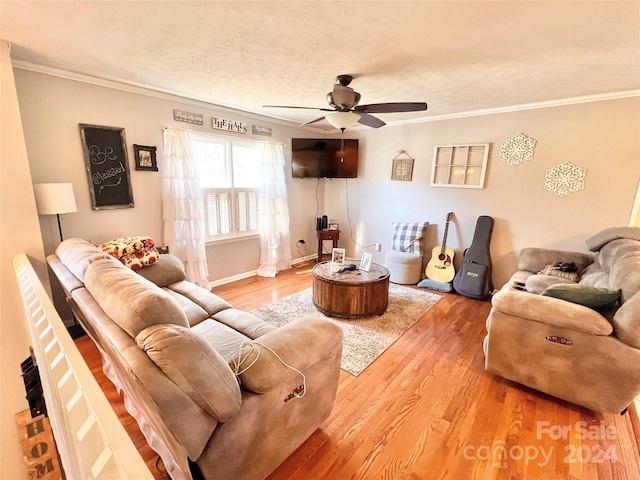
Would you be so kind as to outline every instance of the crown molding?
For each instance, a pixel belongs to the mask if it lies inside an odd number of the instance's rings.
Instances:
[[[178,101],[183,104],[202,108],[206,108],[259,120],[319,133],[333,133],[335,129],[315,128],[307,125],[303,126],[279,117],[262,115],[219,104],[215,104],[205,100],[187,97],[170,91],[152,88],[141,84],[127,83],[118,80],[102,78],[66,71],[13,59],[12,64],[14,68],[35,72],[127,92],[170,101]],[[391,126],[423,123],[479,116],[509,113],[528,110],[620,99],[636,97],[640,97],[640,89],[617,92],[566,98],[540,102],[535,102],[504,107],[477,110],[418,118],[386,123]],[[357,125],[349,130],[355,130],[366,129]]]
[[[249,118],[294,127],[315,131],[323,131],[315,128],[305,128],[293,122],[276,117],[257,114],[228,106],[217,104],[201,99],[186,97],[177,93],[134,83],[126,83],[118,80],[103,78],[52,68],[18,60],[12,60],[13,68],[39,73],[98,86],[170,101],[176,101],[182,104],[203,108],[213,109],[217,111],[238,115]]]
[[[438,115],[407,120],[396,122],[388,122],[387,125],[400,125],[438,121],[488,115],[510,113],[528,110],[571,105],[636,97],[640,97],[640,89],[602,94],[598,94],[585,96],[573,97],[548,101],[538,102],[502,107],[462,112],[452,114]]]

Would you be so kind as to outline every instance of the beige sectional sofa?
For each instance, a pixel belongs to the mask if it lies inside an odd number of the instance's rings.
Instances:
[[[492,308],[487,321],[487,335],[484,342],[485,364],[487,370],[508,379],[596,411],[613,413],[624,411],[640,393],[640,227],[615,227],[604,230],[585,241],[592,254],[535,248],[524,249],[519,255],[518,270],[492,300]],[[571,278],[570,272],[560,273],[548,268],[558,263],[575,265],[579,278]]]
[[[193,478],[220,479],[263,479],[319,427],[332,410],[338,383],[342,345],[342,332],[336,324],[325,319],[309,317],[295,320],[278,329],[248,313],[237,310],[220,297],[185,280],[183,264],[173,255],[162,255],[156,264],[134,272],[87,241],[80,239],[68,239],[46,260],[64,288],[74,313],[101,353],[104,371],[124,397],[126,408],[137,421],[150,446],[159,454],[173,479]]]

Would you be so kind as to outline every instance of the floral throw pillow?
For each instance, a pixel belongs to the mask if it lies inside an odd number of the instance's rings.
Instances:
[[[155,264],[159,258],[159,254],[155,246],[155,242],[151,237],[145,236],[130,236],[120,238],[101,244],[100,248],[107,253],[120,261],[126,266],[134,270],[147,266]]]

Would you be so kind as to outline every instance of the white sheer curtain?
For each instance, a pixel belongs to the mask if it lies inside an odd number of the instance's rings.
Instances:
[[[191,136],[189,132],[182,130],[170,128],[165,128],[163,132],[164,146],[164,156],[162,180],[163,219],[164,241],[169,247],[170,252],[183,261],[185,267],[187,280],[195,283],[205,288],[209,289],[208,272],[204,241],[205,235],[204,218],[198,173],[194,159],[194,150]]]
[[[259,225],[261,237],[261,259],[257,274],[264,277],[275,277],[277,272],[291,267],[291,237],[289,229],[289,214],[287,192],[284,174],[284,167],[285,163],[282,145],[265,143],[263,150],[262,171],[262,184],[259,199]]]

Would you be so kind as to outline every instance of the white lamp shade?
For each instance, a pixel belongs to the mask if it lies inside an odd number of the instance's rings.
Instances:
[[[350,127],[356,123],[357,123],[360,118],[359,114],[352,112],[337,112],[326,115],[325,118],[330,124],[336,128],[340,129],[344,129]]]
[[[38,213],[42,215],[50,215],[76,212],[77,208],[72,183],[42,183],[38,184],[34,184],[34,190],[37,209]]]

